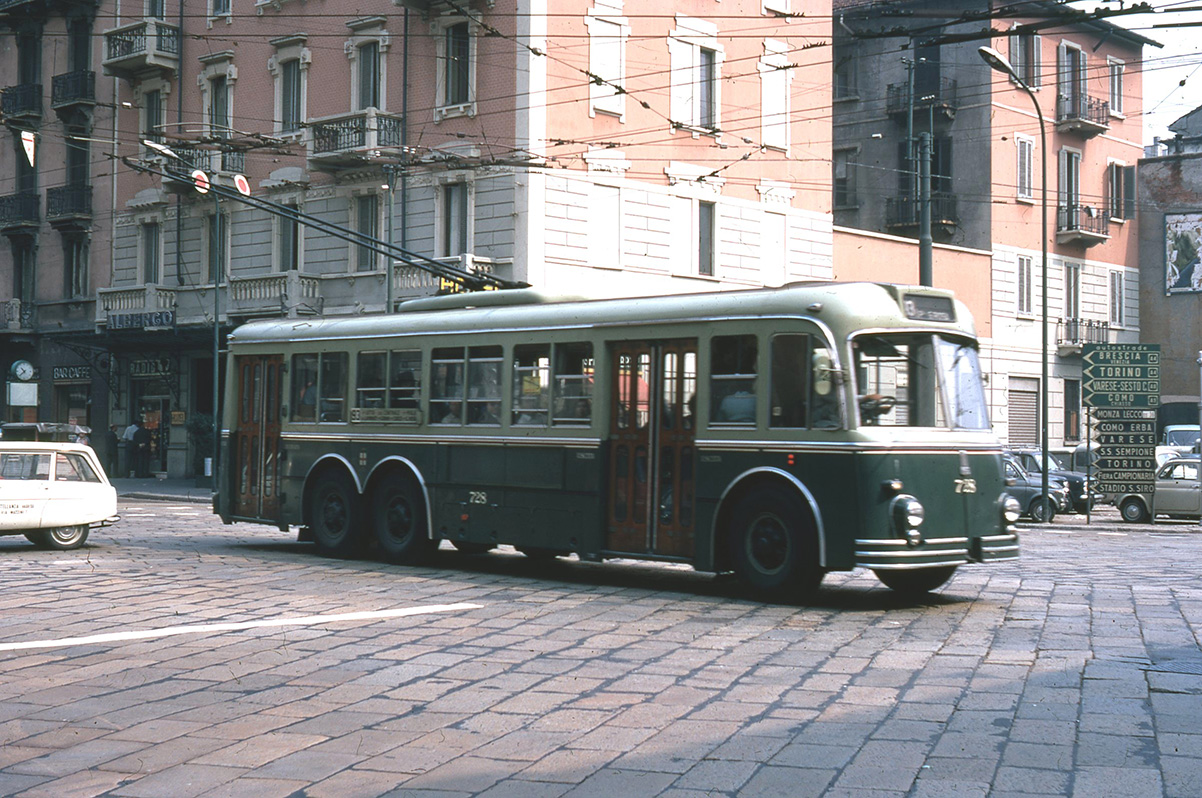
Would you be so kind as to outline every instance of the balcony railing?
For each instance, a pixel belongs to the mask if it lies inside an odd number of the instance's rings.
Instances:
[[[953,116],[958,107],[958,81],[940,76],[936,85],[927,87],[915,86],[913,105],[910,101],[910,87],[908,83],[890,84],[887,88],[887,112],[890,116],[903,115],[912,112],[927,112],[932,109],[949,117]]]
[[[886,198],[886,226],[893,228],[917,227],[921,220],[921,204],[917,198],[908,196]],[[959,223],[956,195],[949,192],[937,192],[932,193],[931,202],[931,215],[932,225],[954,226]]]
[[[393,277],[394,295],[397,301],[408,299],[431,296],[449,288],[441,279],[420,268],[406,265],[394,265]],[[471,253],[465,253],[456,257],[446,257],[436,258],[439,262],[478,274],[492,274],[505,279],[513,279],[513,266],[512,259],[496,259],[477,256]]]
[[[39,208],[40,204],[38,194],[34,192],[20,192],[15,194],[0,196],[0,226],[6,230],[28,227],[37,227],[40,222]]]
[[[1073,204],[1057,206],[1056,239],[1058,243],[1077,243],[1089,246],[1107,241],[1109,237],[1109,218],[1105,209]]]
[[[1098,320],[1079,318],[1065,318],[1057,321],[1057,346],[1062,354],[1069,352],[1080,352],[1083,345],[1087,344],[1110,343],[1110,322]]]
[[[6,87],[0,93],[0,110],[7,119],[40,119],[42,115],[42,84],[28,83]]]
[[[57,109],[73,105],[84,104],[91,105],[95,104],[95,72],[88,70],[79,70],[54,76],[52,83],[52,107]]]
[[[228,311],[230,315],[247,316],[261,316],[268,315],[293,317],[318,313],[321,306],[320,281],[317,277],[304,275],[296,270],[253,277],[230,278],[228,292]]]
[[[175,290],[152,284],[122,288],[99,289],[96,305],[97,315],[96,323],[108,325],[110,316],[116,314],[124,315],[133,314],[160,314],[174,310],[176,303]]]
[[[1058,95],[1056,106],[1056,130],[1061,131],[1075,131],[1088,138],[1106,131],[1109,126],[1109,102],[1083,94]]]
[[[92,215],[92,186],[88,185],[76,186],[69,185],[47,189],[47,220],[53,225],[61,225],[65,223],[87,223],[91,221]]]
[[[354,165],[370,158],[380,150],[401,148],[402,117],[370,108],[365,110],[311,121],[310,125],[312,133],[310,159],[320,166]]]
[[[12,298],[4,301],[4,316],[5,328],[9,331],[31,330],[34,326],[33,314],[34,308],[33,303],[24,303],[18,298]]]
[[[216,172],[241,173],[245,171],[245,153],[240,151],[219,151],[186,145],[172,144],[169,148],[178,156],[179,160],[169,159],[166,165],[173,171],[188,174],[197,168],[210,173]],[[191,186],[190,175],[187,181]]]
[[[178,67],[181,37],[179,28],[161,20],[147,19],[105,32],[105,58],[103,64],[105,73],[129,79],[134,79],[151,72],[173,73]]]

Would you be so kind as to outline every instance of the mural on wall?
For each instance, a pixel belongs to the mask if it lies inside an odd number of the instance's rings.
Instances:
[[[1166,293],[1202,292],[1202,212],[1165,214],[1165,283]]]

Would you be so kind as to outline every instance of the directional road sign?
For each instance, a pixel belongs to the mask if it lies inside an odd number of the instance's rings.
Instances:
[[[1160,346],[1153,344],[1085,344],[1083,348],[1083,401],[1086,406],[1098,408],[1146,408],[1159,406],[1160,380]]]

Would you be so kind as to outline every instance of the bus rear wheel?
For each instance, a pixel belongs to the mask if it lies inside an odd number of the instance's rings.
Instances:
[[[819,564],[816,534],[806,509],[798,497],[775,488],[761,487],[752,490],[738,500],[732,511],[729,532],[729,541],[734,569],[739,579],[757,594],[770,600],[791,602],[803,600],[816,592],[824,574]]]
[[[929,592],[943,585],[949,581],[957,569],[956,565],[910,570],[874,570],[875,574],[880,581],[894,592],[907,596],[918,596]]]
[[[419,562],[433,550],[435,543],[428,538],[424,500],[414,479],[397,474],[384,476],[382,481],[372,493],[371,510],[374,535],[384,560],[396,564],[411,564]]]
[[[310,495],[309,514],[312,537],[319,553],[323,556],[337,558],[353,557],[358,551],[359,541],[357,531],[359,524],[359,498],[356,491],[346,476],[336,472],[327,472],[318,478]]]

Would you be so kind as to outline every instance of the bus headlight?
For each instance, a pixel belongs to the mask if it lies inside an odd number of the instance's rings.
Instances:
[[[1001,501],[1001,515],[1006,524],[1013,524],[1017,522],[1021,514],[1021,506],[1016,498],[1008,494],[1004,494]]]
[[[905,539],[910,546],[918,546],[924,538],[919,530],[925,518],[925,508],[914,496],[904,494],[895,497],[891,504],[893,525],[895,534]]]

